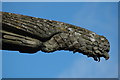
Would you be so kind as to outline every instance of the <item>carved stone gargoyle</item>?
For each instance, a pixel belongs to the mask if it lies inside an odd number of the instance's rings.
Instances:
[[[93,57],[95,61],[100,61],[100,57],[104,57],[106,60],[109,59],[109,55],[108,53],[110,49],[110,45],[107,39],[103,36],[98,35],[95,33],[86,29],[80,27],[65,23],[57,21],[50,20],[39,18],[33,17],[17,14],[5,12],[0,12],[1,15],[2,13],[2,28],[0,31],[0,32],[2,35],[2,50],[9,50],[18,51],[22,53],[34,53],[40,50],[47,53],[52,52],[59,50],[67,50],[75,52],[78,52],[88,56],[89,57]]]

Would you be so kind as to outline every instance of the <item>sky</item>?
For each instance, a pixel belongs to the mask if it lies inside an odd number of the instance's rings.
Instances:
[[[43,18],[46,19],[59,21],[71,24],[85,28],[94,32],[100,35],[103,35],[109,40],[111,48],[110,49],[110,59],[106,61],[102,57],[101,62],[97,62],[93,60],[93,59],[79,53],[73,54],[73,52],[65,51],[58,51],[51,53],[45,53],[40,51],[34,54],[19,53],[18,51],[11,51],[3,50],[2,53],[2,65],[3,69],[2,70],[2,74],[3,78],[117,78],[118,76],[118,3],[114,2],[108,2],[110,3],[102,2],[93,2],[95,3],[89,2],[70,2],[55,2],[57,3],[50,2],[46,3],[40,2],[15,2],[6,2],[2,3],[3,10],[4,12],[8,12],[26,15],[30,16]]]
[[[119,2],[119,0],[1,0],[4,2]]]

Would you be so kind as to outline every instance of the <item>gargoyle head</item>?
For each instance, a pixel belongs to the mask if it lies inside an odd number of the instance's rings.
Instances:
[[[110,45],[107,39],[103,36],[98,35],[95,33],[91,31],[87,30],[83,28],[79,28],[79,29],[74,30],[71,35],[73,37],[69,37],[69,38],[73,44],[72,48],[69,49],[75,52],[77,52],[84,53],[82,54],[89,56],[87,57],[92,57],[95,59],[93,60],[100,61],[100,57],[104,57],[107,61],[109,59],[109,55],[108,53],[110,49]]]

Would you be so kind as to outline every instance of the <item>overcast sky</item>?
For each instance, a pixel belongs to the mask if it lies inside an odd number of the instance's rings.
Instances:
[[[117,20],[118,16],[118,10],[117,3],[88,3],[90,2],[83,3],[85,2],[79,3],[81,2],[73,3],[45,3],[36,2],[32,3],[27,3],[29,2],[23,3],[20,2],[16,3],[3,3],[3,11],[8,12],[15,13],[37,17],[53,20],[59,21],[72,24],[75,25],[80,26],[87,29],[97,33],[97,34],[104,35],[110,42],[111,47],[110,52],[110,59],[107,61],[102,58],[100,62],[95,62],[92,58],[88,58],[80,53],[73,54],[72,52],[66,51],[58,51],[51,53],[48,54],[40,51],[35,54],[32,54],[20,53],[17,51],[3,51],[3,77],[10,78],[27,78],[77,78],[114,78],[118,77],[118,24],[117,26],[118,22]]]

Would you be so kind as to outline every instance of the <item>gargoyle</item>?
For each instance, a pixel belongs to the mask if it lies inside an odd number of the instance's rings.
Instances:
[[[93,57],[95,61],[100,61],[100,57],[104,57],[107,61],[109,59],[109,55],[108,53],[110,49],[110,45],[108,41],[104,36],[98,35],[95,33],[86,29],[73,25],[62,22],[51,20],[44,19],[40,18],[33,17],[17,14],[5,12],[0,12],[1,15],[2,13],[2,28],[0,31],[0,33],[3,35],[1,36],[2,42],[2,50],[9,50],[18,51],[22,53],[34,53],[40,50],[48,53],[53,52],[59,50],[67,50],[75,52],[78,52],[88,56],[89,57]]]

